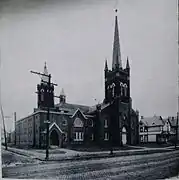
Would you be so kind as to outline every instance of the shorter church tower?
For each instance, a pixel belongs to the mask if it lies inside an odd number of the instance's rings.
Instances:
[[[66,103],[66,97],[63,87],[60,94],[60,101],[61,105],[62,103]]]
[[[51,84],[49,88],[48,83],[48,76],[42,76],[40,84],[37,85],[38,102],[38,108],[48,107],[53,108],[54,106],[54,86]],[[49,75],[48,72],[46,62],[44,66],[44,70],[43,74],[48,75]]]

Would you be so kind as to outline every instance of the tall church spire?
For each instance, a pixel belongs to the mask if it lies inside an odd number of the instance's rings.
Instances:
[[[113,50],[113,56],[112,65],[112,69],[113,69],[117,68],[122,67],[121,56],[120,48],[119,37],[118,22],[117,16],[116,14],[115,21],[115,28],[114,35]],[[115,11],[117,14],[117,9]]]

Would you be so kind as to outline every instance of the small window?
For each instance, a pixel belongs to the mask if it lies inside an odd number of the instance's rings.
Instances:
[[[140,132],[143,132],[143,127],[140,127]]]
[[[63,120],[62,123],[63,126],[66,126],[67,124],[67,120]]]
[[[107,141],[109,140],[109,135],[106,131],[104,135],[104,140]]]
[[[140,141],[143,142],[143,136],[140,136]]]
[[[144,137],[144,142],[148,142],[148,136],[146,134]]]
[[[108,120],[106,118],[104,121],[104,127],[107,128],[108,126]]]
[[[92,133],[90,138],[92,142],[94,139],[94,134]]]
[[[89,126],[92,127],[93,127],[93,120],[91,118],[89,121]]]

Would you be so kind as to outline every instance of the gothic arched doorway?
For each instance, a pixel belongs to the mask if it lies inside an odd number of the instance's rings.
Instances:
[[[127,132],[125,127],[123,127],[122,130],[122,141],[123,145],[127,144]]]
[[[55,129],[51,132],[50,137],[50,145],[60,146],[59,145],[59,136],[56,130]]]

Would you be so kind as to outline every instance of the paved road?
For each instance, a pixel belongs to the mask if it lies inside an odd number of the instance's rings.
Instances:
[[[175,152],[160,153],[145,155],[130,156],[122,157],[108,158],[96,160],[81,161],[65,162],[46,162],[38,164],[29,164],[13,167],[6,167],[2,169],[3,177],[14,178],[39,178],[68,179],[78,180],[83,179],[96,179],[100,180],[109,179],[115,179],[119,180],[128,179],[142,179],[140,180],[147,179],[145,180],[152,179],[161,179],[169,177],[174,176],[177,171],[179,172],[179,151],[173,151]]]

